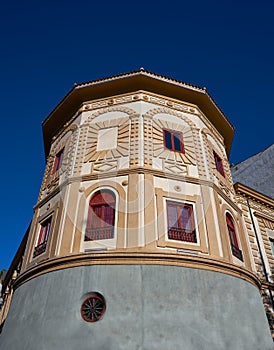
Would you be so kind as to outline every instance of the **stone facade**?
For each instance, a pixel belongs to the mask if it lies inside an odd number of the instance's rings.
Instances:
[[[274,337],[274,302],[273,298],[274,284],[273,276],[274,270],[274,200],[239,183],[235,183],[235,187],[237,195],[237,200],[243,211],[245,226],[249,239],[249,247],[252,257],[252,264],[261,282],[261,293],[271,331],[273,339]]]

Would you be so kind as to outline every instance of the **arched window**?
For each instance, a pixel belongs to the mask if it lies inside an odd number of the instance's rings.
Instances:
[[[115,195],[111,191],[107,190],[100,190],[95,193],[91,198],[89,204],[87,223],[85,233],[85,241],[89,241],[106,239],[110,239],[114,238],[115,207]]]
[[[243,261],[243,258],[241,250],[240,251],[239,246],[236,233],[234,222],[231,215],[228,212],[226,215],[226,221],[229,235],[232,252],[233,255],[239,259]]]

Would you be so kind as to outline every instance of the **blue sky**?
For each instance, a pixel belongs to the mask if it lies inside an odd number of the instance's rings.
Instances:
[[[72,88],[73,84],[87,81],[144,67],[145,69],[206,88],[235,127],[235,136],[230,158],[230,163],[237,163],[273,144],[274,119],[273,115],[274,87],[274,1],[219,1],[150,1],[126,2],[70,0],[26,1],[16,0],[0,4],[0,59],[1,129],[0,148],[2,163],[1,175],[2,196],[0,211],[2,226],[0,232],[0,269],[8,268],[32,217],[32,209],[36,202],[45,166],[41,123],[66,93]]]

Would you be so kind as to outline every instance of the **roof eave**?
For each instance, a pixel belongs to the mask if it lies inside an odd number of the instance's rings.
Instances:
[[[151,92],[180,100],[197,105],[221,134],[224,137],[227,154],[229,155],[234,132],[234,128],[210,95],[206,90],[195,86],[167,78],[144,70],[129,73],[76,85],[68,93],[44,121],[42,125],[44,138],[45,154],[47,156],[49,152],[52,138],[77,111],[83,102],[95,100],[121,94],[133,92],[140,90]]]

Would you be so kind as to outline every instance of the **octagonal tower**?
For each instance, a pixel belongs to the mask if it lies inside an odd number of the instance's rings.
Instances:
[[[143,349],[172,350],[177,348],[186,350],[207,349],[272,349],[272,343],[258,288],[260,283],[255,275],[241,209],[237,204],[228,161],[233,134],[233,127],[205,89],[167,78],[142,70],[77,85],[69,92],[43,123],[44,142],[47,164],[38,200],[35,206],[21,271],[15,282],[15,292],[1,338],[0,350],[21,349],[95,349],[132,350]]]

